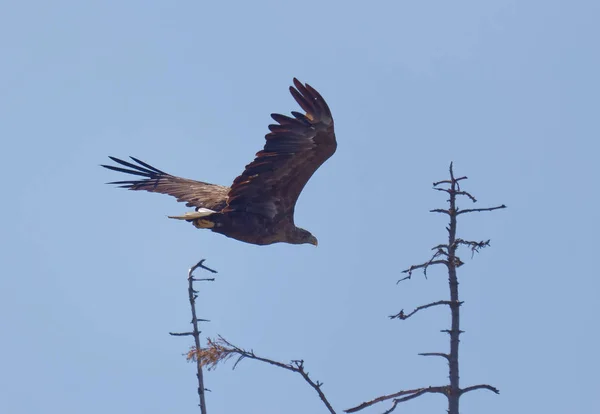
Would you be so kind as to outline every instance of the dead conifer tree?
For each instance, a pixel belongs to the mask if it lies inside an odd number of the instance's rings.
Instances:
[[[422,310],[436,306],[448,306],[451,313],[451,328],[441,331],[450,335],[450,349],[448,353],[442,352],[421,353],[420,356],[435,356],[444,358],[448,362],[449,370],[449,384],[438,386],[429,386],[400,391],[389,395],[384,395],[346,410],[347,413],[353,413],[381,402],[392,400],[392,405],[383,414],[389,414],[401,403],[429,393],[438,393],[447,396],[449,414],[459,414],[459,398],[468,392],[480,389],[486,389],[498,394],[499,390],[490,385],[480,384],[461,388],[459,381],[459,338],[463,332],[460,328],[460,308],[462,303],[459,298],[457,269],[465,263],[457,255],[457,250],[461,247],[467,247],[473,254],[488,246],[490,241],[470,241],[457,237],[457,219],[459,215],[481,212],[491,211],[505,208],[505,205],[487,208],[461,209],[457,206],[457,199],[464,196],[474,202],[478,201],[470,193],[461,189],[460,182],[467,179],[466,176],[455,178],[453,170],[452,162],[449,169],[450,179],[433,183],[433,190],[448,193],[448,209],[435,209],[430,211],[449,216],[449,224],[446,228],[448,235],[447,243],[440,244],[432,248],[434,252],[431,258],[426,262],[417,265],[413,265],[404,271],[408,275],[397,282],[409,280],[415,270],[422,269],[426,277],[428,268],[437,265],[445,266],[448,272],[448,278],[450,293],[450,300],[441,300],[416,307],[413,311],[406,313],[402,310],[397,314],[389,317],[393,319],[405,320]]]
[[[179,333],[169,332],[173,336],[193,336],[195,344],[187,355],[187,359],[196,362],[196,373],[198,384],[197,390],[199,398],[199,405],[201,414],[207,414],[205,394],[206,390],[204,383],[203,368],[204,364],[202,358],[197,357],[201,351],[199,322],[209,322],[208,320],[198,318],[196,310],[196,300],[198,297],[198,291],[194,289],[194,282],[214,281],[214,278],[195,278],[192,273],[199,268],[214,273],[218,272],[204,265],[205,259],[203,259],[189,269],[188,274],[188,298],[190,303],[192,319],[190,323],[192,324],[192,331]]]
[[[201,414],[207,414],[205,395],[206,389],[204,383],[203,368],[213,369],[221,362],[227,361],[232,357],[237,357],[234,367],[243,359],[251,359],[292,372],[299,374],[308,385],[313,388],[329,413],[336,414],[336,412],[321,389],[323,383],[317,380],[313,380],[305,368],[304,360],[291,360],[289,364],[256,355],[253,350],[247,350],[234,345],[221,336],[216,339],[207,338],[207,345],[203,348],[200,344],[200,337],[199,322],[209,322],[208,320],[198,318],[196,311],[196,302],[198,291],[194,289],[194,282],[214,281],[214,278],[195,278],[192,273],[199,268],[216,274],[216,270],[206,267],[204,258],[188,270],[188,294],[192,317],[192,331],[179,333],[169,333],[173,336],[192,336],[195,343],[186,355],[188,361],[192,361],[196,363],[198,385],[199,405]]]

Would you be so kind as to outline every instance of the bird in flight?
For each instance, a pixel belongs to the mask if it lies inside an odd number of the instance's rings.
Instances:
[[[144,178],[112,182],[122,188],[147,191],[171,195],[195,210],[181,215],[168,217],[191,222],[197,228],[208,229],[234,239],[255,245],[267,245],[275,243],[308,244],[317,245],[317,239],[308,231],[296,226],[294,222],[294,211],[297,200],[304,187],[314,173],[336,150],[337,144],[334,131],[334,122],[329,108],[321,95],[308,84],[303,84],[294,78],[294,86],[288,89],[305,114],[291,111],[293,117],[277,114],[270,115],[278,123],[270,125],[263,150],[257,153],[255,158],[233,182],[229,187],[174,176],[164,172],[134,157],[130,157],[132,162],[122,160],[111,156],[110,159],[119,165],[101,165],[106,168]]]

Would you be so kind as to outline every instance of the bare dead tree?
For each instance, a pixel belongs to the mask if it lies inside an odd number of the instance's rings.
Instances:
[[[409,313],[403,311],[389,317],[393,319],[405,320],[418,312],[436,306],[449,306],[451,313],[451,328],[441,331],[450,335],[450,353],[436,352],[420,353],[421,356],[435,356],[444,358],[448,362],[449,370],[449,384],[440,386],[430,386],[400,391],[392,394],[381,396],[346,410],[347,413],[353,413],[384,401],[392,400],[392,406],[383,413],[389,414],[401,403],[429,393],[438,393],[447,396],[449,414],[459,414],[459,398],[468,392],[480,389],[485,389],[498,394],[499,390],[490,385],[482,384],[461,388],[459,381],[459,337],[464,332],[460,328],[460,308],[463,302],[459,300],[457,269],[465,263],[456,254],[459,247],[464,246],[468,247],[473,255],[481,249],[490,246],[490,240],[484,241],[468,241],[457,237],[457,219],[459,215],[470,213],[490,211],[506,208],[505,205],[487,208],[467,209],[458,209],[456,199],[460,196],[466,197],[473,202],[478,201],[470,193],[462,190],[460,186],[460,182],[467,179],[466,175],[455,179],[452,162],[449,169],[450,179],[433,183],[433,190],[444,192],[449,195],[449,208],[430,210],[433,212],[448,215],[450,222],[446,229],[448,233],[448,243],[438,245],[432,248],[434,252],[429,260],[423,263],[411,266],[402,272],[408,275],[397,282],[410,279],[415,270],[421,269],[426,277],[428,268],[432,266],[443,265],[447,268],[450,293],[450,300],[442,300],[419,306]]]
[[[303,378],[306,383],[316,391],[320,399],[327,409],[332,414],[337,414],[321,389],[323,382],[313,380],[305,369],[304,360],[293,360],[289,363],[284,363],[271,359],[256,355],[253,350],[249,351],[234,345],[221,336],[215,340],[208,338],[206,347],[202,349],[197,346],[189,351],[188,356],[188,360],[198,361],[200,365],[205,366],[210,370],[216,368],[220,362],[224,362],[237,355],[237,359],[233,366],[234,370],[240,361],[246,358],[262,362],[286,370],[297,373]]]
[[[170,335],[175,336],[193,336],[195,343],[195,349],[201,350],[200,341],[199,321],[209,322],[205,319],[198,319],[196,311],[196,300],[198,297],[198,291],[194,289],[194,282],[209,281],[214,281],[214,278],[200,278],[200,279],[193,277],[193,273],[196,269],[200,268],[213,273],[217,273],[217,271],[204,266],[205,259],[203,259],[189,269],[188,274],[188,296],[190,304],[192,316],[191,322],[193,329],[191,332],[176,333],[170,332]],[[202,358],[197,358],[196,360],[198,386],[199,404],[201,414],[206,414],[205,387],[202,368],[204,364]]]

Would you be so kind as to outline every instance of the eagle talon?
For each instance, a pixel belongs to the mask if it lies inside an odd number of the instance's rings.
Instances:
[[[215,227],[215,223],[207,219],[197,219],[199,220],[195,220],[193,223],[195,227],[200,229],[209,228],[213,228]]]

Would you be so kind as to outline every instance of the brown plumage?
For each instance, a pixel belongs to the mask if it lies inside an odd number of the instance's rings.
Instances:
[[[317,239],[309,232],[294,225],[294,209],[301,191],[314,173],[335,151],[337,146],[332,115],[322,96],[308,84],[304,85],[294,78],[294,87],[290,87],[291,94],[306,114],[292,112],[293,118],[278,114],[270,115],[278,124],[270,125],[263,151],[257,152],[256,157],[234,181],[231,187],[227,187],[173,176],[157,169],[131,156],[133,163],[110,157],[115,162],[127,168],[104,165],[108,169],[144,177],[143,179],[112,182],[130,190],[142,190],[172,195],[189,207],[196,207],[196,211],[172,218],[190,221],[198,228],[209,228],[213,231],[247,243],[265,245],[280,242],[295,244],[309,243],[317,245]]]

